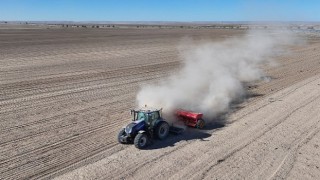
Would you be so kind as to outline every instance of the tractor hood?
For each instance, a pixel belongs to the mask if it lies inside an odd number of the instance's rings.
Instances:
[[[125,129],[125,132],[128,134],[134,133],[140,131],[138,130],[142,130],[144,128],[145,124],[144,120],[137,120],[139,121],[135,121],[127,125]]]

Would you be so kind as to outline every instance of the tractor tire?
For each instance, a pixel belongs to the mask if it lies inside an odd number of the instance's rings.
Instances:
[[[144,149],[146,146],[147,148],[147,146],[149,142],[149,137],[144,133],[139,133],[139,135],[138,133],[134,139],[134,144],[136,148],[140,149]]]
[[[119,143],[123,144],[127,144],[126,143],[121,141],[121,137],[126,134],[125,129],[124,128],[120,130],[118,134],[118,138],[117,138]]]
[[[199,129],[203,129],[205,125],[205,121],[203,119],[199,119],[197,122],[196,127]]]
[[[164,121],[162,121],[156,126],[155,131],[155,135],[158,139],[162,140],[166,138],[168,136],[170,127],[168,123]]]

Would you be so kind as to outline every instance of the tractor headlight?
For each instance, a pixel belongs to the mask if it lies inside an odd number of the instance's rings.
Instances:
[[[125,132],[128,134],[130,134],[132,131],[132,127],[128,126],[125,128]]]

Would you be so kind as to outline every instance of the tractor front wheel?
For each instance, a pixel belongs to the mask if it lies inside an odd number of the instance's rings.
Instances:
[[[156,136],[157,137],[161,140],[165,139],[168,136],[170,127],[168,123],[164,121],[163,121],[159,122],[159,123],[155,130]]]
[[[118,142],[122,144],[125,144],[124,140],[123,142],[122,140],[122,136],[126,135],[125,129],[124,128],[120,130],[118,134]]]
[[[138,133],[134,139],[134,143],[135,147],[139,149],[143,149],[147,146],[149,141],[149,137],[144,133],[139,133],[139,135]]]

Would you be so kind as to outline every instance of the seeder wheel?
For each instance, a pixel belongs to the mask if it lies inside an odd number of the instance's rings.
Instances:
[[[196,128],[197,127],[199,129],[203,129],[205,125],[205,121],[203,119],[199,119],[197,122]]]

